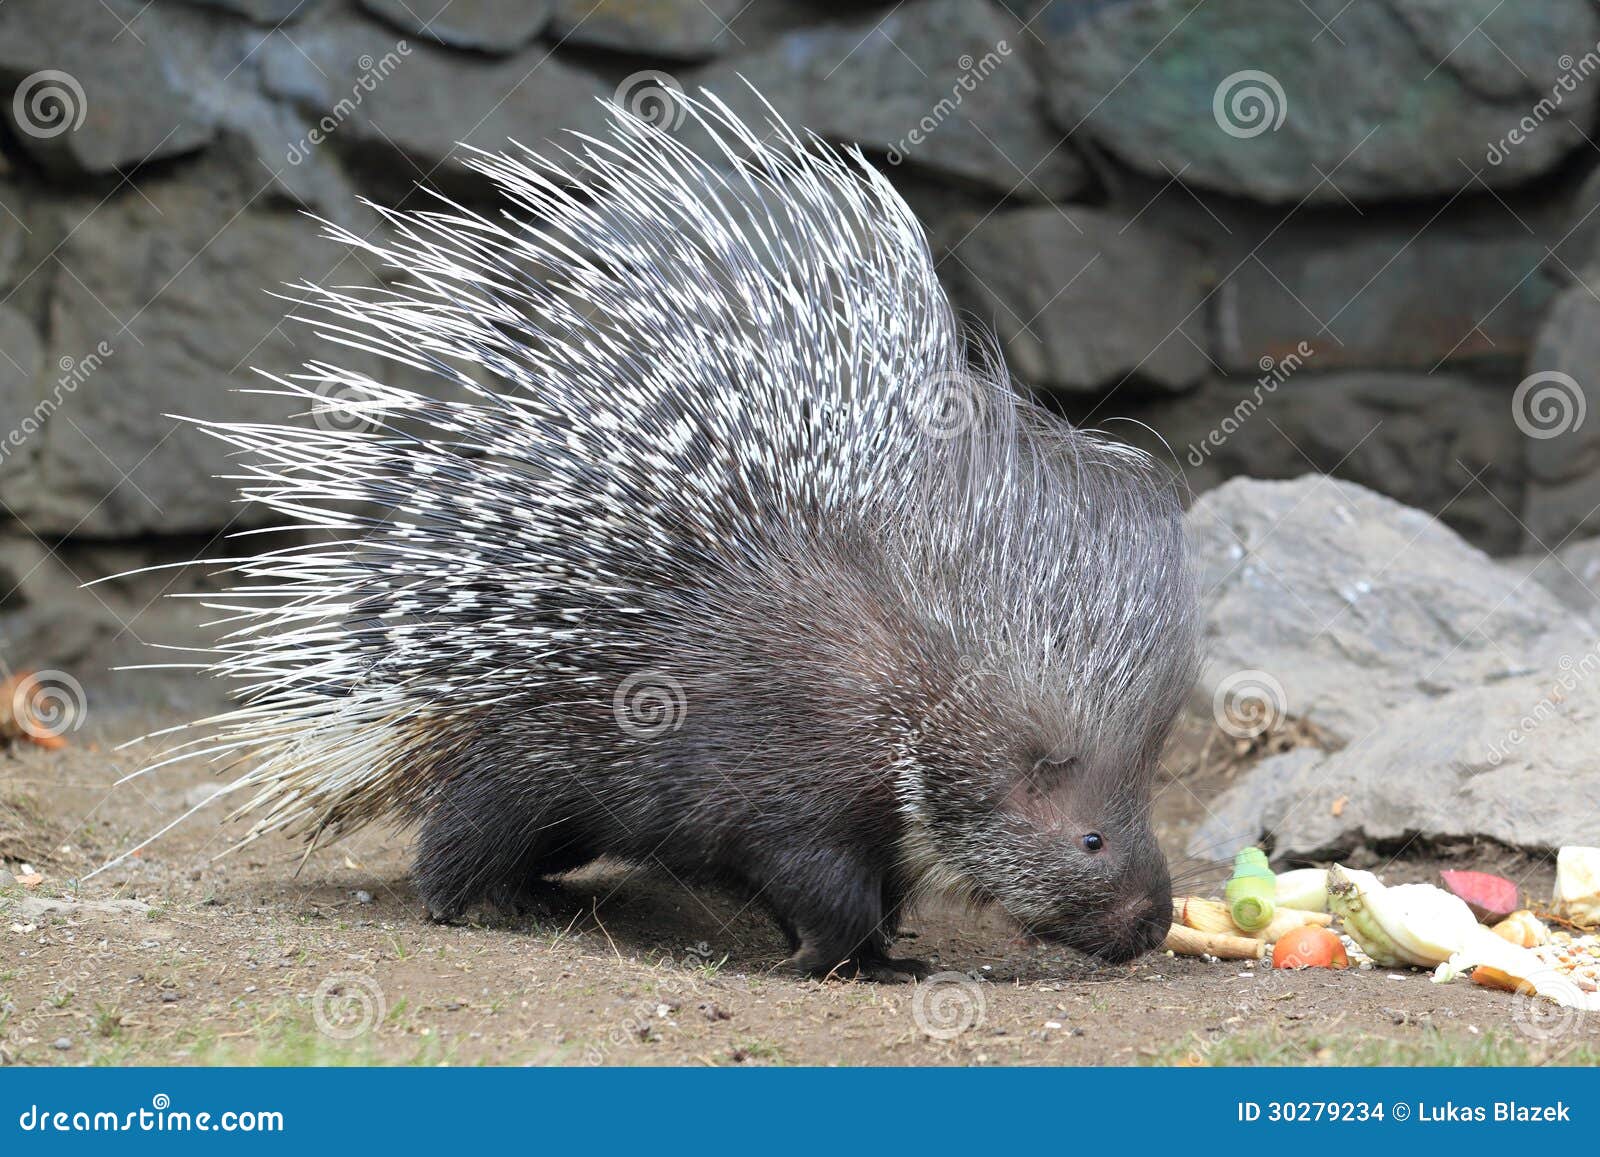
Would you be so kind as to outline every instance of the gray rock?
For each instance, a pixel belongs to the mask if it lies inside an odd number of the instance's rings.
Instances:
[[[958,303],[999,334],[1012,370],[1033,386],[1088,392],[1114,385],[1131,375],[1177,390],[1197,382],[1209,369],[1203,312],[1207,268],[1198,249],[1112,213],[1075,206],[1052,206],[994,213],[973,223],[959,219],[941,231],[941,271]]]
[[[1206,663],[1200,689],[1208,703],[1233,686],[1267,686],[1273,712],[1314,721],[1342,741],[1359,739],[1375,728],[1386,712],[1400,705],[1537,671],[1558,656],[1585,629],[1576,615],[1536,583],[1519,581],[1432,517],[1350,483],[1312,474],[1289,483],[1235,479],[1202,496],[1186,516],[1195,544],[1206,609]]]
[[[683,78],[685,86],[705,85],[745,118],[760,124],[768,114],[741,76],[759,85],[762,94],[785,118],[833,140],[859,143],[868,151],[886,153],[891,165],[904,164],[962,180],[975,186],[1032,200],[1065,199],[1085,186],[1087,174],[1081,161],[1046,119],[1040,85],[1024,45],[1027,36],[1010,17],[989,5],[959,0],[928,0],[850,22],[819,25],[783,35],[769,45],[731,56]]]
[[[1535,545],[1554,546],[1570,534],[1600,532],[1600,414],[1600,377],[1594,369],[1600,362],[1600,302],[1587,286],[1579,284],[1561,291],[1538,334],[1535,348],[1529,359],[1522,398],[1508,401],[1508,417],[1526,434],[1526,459],[1531,479],[1523,516]]]
[[[744,0],[651,0],[646,4],[633,0],[555,0],[548,37],[562,45],[583,46],[671,60],[697,60],[746,49],[776,32],[787,31],[816,14],[795,0],[765,0],[757,5]]]
[[[1524,439],[1509,418],[1506,386],[1448,373],[1315,372],[1316,361],[1295,356],[1263,370],[1253,381],[1211,379],[1190,394],[1116,406],[1118,414],[1135,421],[1107,423],[1106,431],[1140,445],[1180,470],[1190,491],[1204,492],[1235,476],[1290,480],[1314,469],[1376,489],[1408,505],[1436,514],[1471,543],[1494,555],[1519,550],[1525,534],[1518,518],[1526,478],[1521,466]]]
[[[31,416],[25,403],[30,400],[31,389],[42,368],[42,342],[32,323],[11,306],[0,304],[0,414],[12,427],[0,433],[0,477],[6,473],[18,451],[26,442],[27,432],[24,428]]]
[[[28,231],[24,223],[24,216],[29,210],[21,191],[10,182],[0,179],[0,286],[8,285],[16,269],[19,256],[22,251]],[[0,178],[5,175],[3,160],[0,160]]]
[[[1532,578],[1558,597],[1566,605],[1587,615],[1600,614],[1600,539],[1585,539],[1568,543],[1554,552],[1522,556],[1505,561],[1516,573]]]
[[[275,26],[295,21],[317,8],[323,0],[184,0],[188,4],[199,9],[212,9],[245,17],[259,24]]]
[[[186,63],[180,54],[168,52],[165,39],[150,30],[158,16],[147,16],[139,5],[116,0],[77,7],[71,19],[64,19],[60,5],[49,0],[11,0],[0,9],[0,106],[18,145],[43,166],[62,174],[100,174],[194,151],[211,139],[214,131],[208,117],[186,96],[181,78]],[[28,94],[19,103],[13,92]]]
[[[1546,852],[1563,845],[1600,845],[1600,810],[1593,806],[1600,783],[1593,756],[1600,743],[1600,699],[1586,683],[1600,676],[1600,636],[1593,631],[1569,637],[1570,652],[1546,674],[1470,689],[1398,707],[1373,731],[1345,749],[1327,756],[1308,747],[1264,761],[1244,774],[1209,807],[1210,815],[1191,838],[1190,855],[1220,859],[1261,838],[1271,838],[1275,856],[1338,857],[1361,845],[1394,850],[1420,836],[1426,839],[1490,839],[1515,847]]]
[[[362,7],[401,31],[425,37],[450,48],[474,50],[497,55],[510,54],[526,46],[547,25],[551,10],[549,0],[360,0]]]
[[[160,22],[148,35],[159,36],[167,52],[184,60],[185,68],[176,78],[193,105],[202,110],[217,133],[205,159],[234,173],[241,198],[255,197],[257,203],[288,202],[365,234],[375,223],[375,215],[361,205],[333,147],[316,147],[311,141],[312,129],[291,100],[267,87],[263,64],[270,59],[282,59],[270,47],[302,32],[297,25],[292,33],[276,28],[268,33],[235,20],[219,21],[202,10],[179,6],[159,9]],[[310,61],[296,52],[301,68],[324,84]]]
[[[1413,368],[1431,371],[1442,365],[1493,359],[1502,363],[1526,358],[1555,287],[1536,271],[1548,260],[1544,239],[1493,215],[1469,222],[1436,221],[1421,230],[1423,222],[1285,227],[1227,277],[1216,298],[1219,361],[1231,372],[1254,373],[1262,357],[1280,358],[1304,341],[1314,350],[1313,368]]]
[[[92,651],[112,638],[121,626],[115,614],[103,606],[96,594],[81,588],[82,582],[99,575],[77,575],[36,538],[28,534],[0,534],[0,635],[0,657],[14,669],[76,668]]]
[[[1352,5],[1336,0],[1264,6],[1253,0],[1113,0],[1092,4],[1031,2],[1014,5],[1035,18],[1029,28],[1046,44],[1041,56],[1054,66],[1049,87],[1059,126],[1085,135],[1138,169],[1161,176],[1182,171],[1187,182],[1266,201],[1340,203],[1344,199],[1449,196],[1467,186],[1476,170],[1491,187],[1510,187],[1550,168],[1568,151],[1583,148],[1600,89],[1575,75],[1574,64],[1600,40],[1600,18],[1586,0],[1513,5],[1491,0],[1390,0]],[[1526,117],[1536,122],[1520,144],[1508,139]],[[1266,99],[1252,105],[1251,88]]]
[[[342,250],[318,239],[316,230],[299,215],[245,209],[222,175],[193,166],[176,177],[143,181],[140,195],[131,192],[100,205],[96,199],[61,198],[52,223],[62,238],[54,260],[63,273],[52,282],[49,307],[52,324],[44,365],[23,407],[49,415],[24,448],[26,468],[0,475],[0,498],[40,536],[128,537],[146,532],[197,533],[262,517],[235,504],[233,486],[214,483],[214,475],[233,473],[226,446],[167,416],[175,414],[239,420],[281,418],[295,407],[284,399],[239,391],[262,384],[250,367],[281,374],[297,371],[314,343],[306,326],[280,324],[288,307],[268,294],[276,286],[305,279],[360,283],[368,274]],[[355,367],[377,368],[371,360],[356,355]]]
[[[603,136],[609,118],[596,98],[612,95],[608,86],[537,45],[515,55],[494,59],[463,56],[424,44],[397,41],[380,26],[331,17],[296,29],[293,42],[276,35],[262,48],[264,75],[270,91],[291,94],[319,135],[318,148],[328,145],[409,184],[415,181],[483,189],[485,183],[462,167],[459,142],[499,152],[514,139],[537,149],[569,129]],[[302,52],[315,63],[315,70],[296,59]]]
[[[1570,283],[1581,280],[1600,295],[1600,168],[1596,168],[1589,173],[1573,196],[1565,227],[1553,248],[1555,259],[1546,271],[1559,280]]]

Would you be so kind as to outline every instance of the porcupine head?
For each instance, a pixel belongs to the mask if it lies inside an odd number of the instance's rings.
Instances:
[[[322,337],[432,376],[430,388],[411,388],[329,360],[272,383],[309,421],[199,424],[241,452],[245,497],[318,534],[301,546],[223,561],[241,578],[208,670],[235,681],[241,702],[186,750],[249,766],[223,790],[243,791],[253,837],[284,828],[326,839],[385,815],[416,828],[416,886],[434,914],[449,916],[605,856],[736,891],[774,915],[800,972],[900,976],[921,966],[887,956],[903,908],[928,891],[999,905],[1030,932],[1117,960],[1159,944],[1170,917],[1170,880],[1148,816],[1160,748],[1194,675],[1195,598],[1170,479],[1142,454],[1068,426],[1014,390],[998,357],[964,335],[940,287],[924,233],[893,187],[862,158],[793,131],[773,114],[752,128],[708,95],[677,98],[665,127],[618,110],[608,139],[570,138],[560,150],[472,154],[469,164],[499,187],[504,210],[383,210],[387,235],[329,234],[390,274],[385,290],[298,286],[304,318]]]

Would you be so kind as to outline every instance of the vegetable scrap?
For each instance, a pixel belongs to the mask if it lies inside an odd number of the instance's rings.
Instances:
[[[1445,888],[1465,902],[1479,921],[1490,924],[1504,920],[1520,907],[1517,887],[1513,882],[1495,874],[1473,871],[1446,870],[1440,872]]]
[[[0,747],[21,740],[49,750],[56,750],[67,746],[67,741],[37,715],[39,677],[33,672],[20,672],[0,680]]]
[[[1292,931],[1276,942],[1272,956],[1273,967],[1280,969],[1296,969],[1312,967],[1342,969],[1349,967],[1348,954],[1341,938],[1327,928],[1311,925],[1305,925]]]
[[[1275,909],[1276,880],[1263,851],[1255,847],[1248,847],[1237,853],[1233,874],[1225,886],[1224,894],[1234,921],[1239,928],[1248,932],[1263,929],[1272,921]]]
[[[1564,847],[1558,852],[1556,889],[1548,911],[1522,901],[1516,883],[1486,872],[1442,871],[1442,887],[1429,884],[1386,885],[1373,873],[1343,866],[1272,873],[1260,848],[1241,850],[1222,898],[1177,897],[1166,948],[1175,954],[1230,960],[1264,960],[1270,944],[1273,968],[1416,968],[1433,970],[1433,980],[1441,984],[1465,977],[1482,986],[1523,994],[1575,1009],[1600,1011],[1600,848]]]

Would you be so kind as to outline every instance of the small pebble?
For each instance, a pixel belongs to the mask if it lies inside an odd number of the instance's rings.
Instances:
[[[14,886],[17,882],[17,877],[8,871],[0,870],[0,887],[7,887]]]
[[[176,1003],[180,998],[180,994],[174,991],[168,990],[164,990],[161,994],[161,1001],[164,1003]]]
[[[62,1037],[52,1042],[55,1049],[63,1051],[68,1050],[72,1047],[72,1042],[70,1038]]]
[[[1057,1021],[1047,1021],[1044,1026],[1046,1029],[1057,1030],[1061,1029],[1063,1027],[1061,1023]]]

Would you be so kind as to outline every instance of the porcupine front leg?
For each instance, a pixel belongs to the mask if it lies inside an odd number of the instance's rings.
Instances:
[[[931,969],[923,960],[890,957],[887,953],[900,903],[895,898],[886,910],[886,890],[882,877],[849,854],[835,850],[804,849],[781,854],[768,865],[769,878],[759,884],[762,899],[790,939],[792,952],[781,967],[808,977],[860,977],[885,982],[903,982],[926,975]]]

